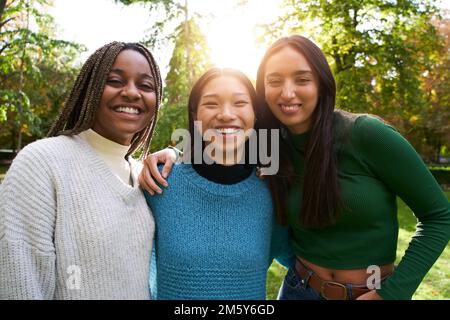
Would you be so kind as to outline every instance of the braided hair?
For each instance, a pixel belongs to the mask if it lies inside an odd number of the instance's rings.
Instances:
[[[154,116],[151,122],[143,129],[135,134],[132,139],[130,147],[125,157],[127,157],[132,154],[138,149],[142,147],[142,156],[148,153],[157,118],[162,96],[162,82],[159,69],[151,52],[141,44],[135,43],[112,42],[105,45],[94,52],[83,65],[72,89],[59,115],[48,133],[48,137],[63,135],[75,135],[90,128],[94,125],[95,118],[101,99],[104,89],[107,77],[118,54],[122,51],[127,49],[136,51],[142,54],[148,61],[152,75],[155,79],[156,95],[156,103]]]

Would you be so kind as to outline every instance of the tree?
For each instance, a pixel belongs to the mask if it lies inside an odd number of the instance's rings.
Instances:
[[[43,137],[49,128],[41,126],[47,121],[41,121],[38,115],[42,117],[49,115],[45,112],[53,102],[44,98],[52,92],[55,96],[55,89],[61,90],[58,94],[62,96],[66,88],[62,87],[67,81],[53,87],[49,87],[49,83],[54,83],[52,77],[57,75],[66,80],[73,78],[74,68],[73,63],[77,54],[83,48],[75,44],[55,39],[52,18],[43,12],[51,3],[47,0],[13,0],[6,1],[0,23],[0,118],[2,125],[0,132],[0,146],[18,150],[23,146],[22,135],[25,134],[27,142]]]
[[[187,102],[190,90],[195,80],[211,66],[210,57],[210,51],[205,37],[202,33],[195,19],[201,19],[198,15],[190,15],[189,8],[189,4],[187,0],[178,1],[174,0],[158,0],[154,1],[142,0],[119,0],[126,5],[133,3],[143,3],[149,5],[149,10],[154,12],[159,10],[163,10],[166,16],[161,20],[157,22],[152,30],[150,37],[143,41],[150,46],[155,46],[158,41],[164,41],[175,44],[169,64],[169,70],[165,80],[165,86],[161,111],[156,129],[155,136],[152,141],[152,150],[157,150],[167,147],[171,142],[170,138],[173,131],[178,128],[187,128]],[[178,21],[178,25],[167,34],[168,23]]]
[[[187,121],[188,117],[187,108],[188,98],[190,91],[195,79],[212,66],[209,57],[209,49],[205,38],[200,29],[193,19],[187,22],[190,32],[188,37],[183,36],[186,23],[180,24],[173,36],[175,45],[169,65],[169,71],[166,77],[163,99],[163,104],[156,132],[155,138],[152,142],[152,150],[157,150],[167,147],[171,142],[170,138],[172,133],[175,129],[188,127]],[[189,60],[186,59],[187,52],[191,52],[191,56]]]
[[[265,42],[288,32],[304,34],[314,40],[322,49],[329,60],[336,78],[337,86],[337,106],[349,111],[378,114],[393,124],[408,138],[419,136],[421,129],[416,120],[428,109],[429,103],[421,81],[422,74],[431,69],[442,45],[442,40],[438,35],[435,27],[431,22],[432,18],[437,15],[437,8],[428,0],[406,0],[402,1],[378,0],[291,0],[284,3],[286,14],[271,25],[265,27]],[[423,141],[419,139],[413,139],[416,148],[421,149]]]
[[[0,0],[0,21],[2,21],[2,18],[1,20],[3,13],[4,9],[6,5],[6,0]],[[1,25],[0,28],[1,30]]]
[[[418,137],[425,142],[422,154],[426,154],[428,159],[433,161],[438,162],[441,155],[449,154],[450,140],[450,58],[449,54],[450,50],[450,18],[441,18],[433,21],[442,37],[444,44],[435,59],[435,62],[430,69],[423,73],[422,84],[428,100],[427,108],[420,114],[420,119],[422,134]]]

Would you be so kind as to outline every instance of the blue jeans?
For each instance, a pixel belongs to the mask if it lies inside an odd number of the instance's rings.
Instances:
[[[279,300],[324,300],[317,291],[311,288],[307,283],[309,279],[301,279],[295,270],[295,266],[289,267],[289,269],[285,277],[277,298]]]

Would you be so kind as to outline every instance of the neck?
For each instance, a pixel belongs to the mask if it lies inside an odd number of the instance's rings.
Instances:
[[[233,152],[227,153],[222,154],[222,156],[214,157],[213,158],[214,161],[219,164],[225,166],[232,166],[238,164],[240,164],[244,156],[243,151],[241,150],[234,150]]]
[[[211,159],[216,163],[225,166],[232,166],[237,164],[241,164],[244,157],[244,154],[245,150],[244,146],[242,146],[238,148],[231,151],[214,149],[210,152],[207,151],[209,150],[204,149],[205,152],[206,150],[205,156],[209,157]]]

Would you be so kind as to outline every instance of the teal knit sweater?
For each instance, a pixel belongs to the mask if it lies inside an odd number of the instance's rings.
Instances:
[[[168,179],[169,187],[160,195],[150,196],[146,192],[146,199],[153,212],[156,224],[155,244],[156,256],[156,270],[152,270],[151,275],[152,298],[165,299],[266,299],[266,274],[274,256],[287,266],[292,260],[293,256],[289,246],[287,230],[275,223],[271,196],[267,185],[253,174],[241,182],[230,185],[217,184],[202,177],[188,164],[175,165]]]

